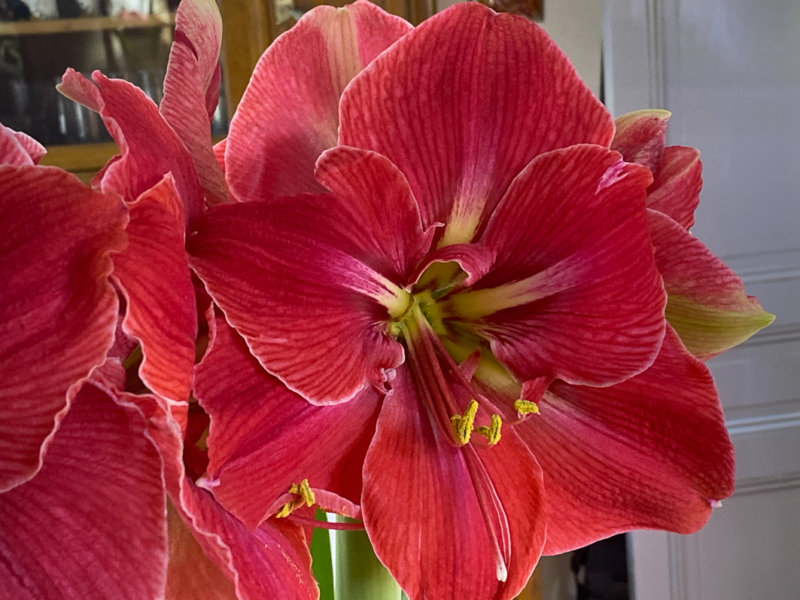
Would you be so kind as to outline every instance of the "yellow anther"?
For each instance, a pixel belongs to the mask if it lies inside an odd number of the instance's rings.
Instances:
[[[478,405],[477,401],[471,400],[464,414],[462,415],[452,415],[451,420],[453,428],[453,432],[456,439],[462,446],[469,442],[471,434],[473,430],[474,420],[477,413]]]
[[[300,495],[307,507],[313,506],[315,502],[315,496],[309,485],[308,480],[304,479],[300,484],[293,484],[290,488],[289,493]]]
[[[514,407],[517,412],[521,415],[534,414],[539,414],[539,409],[537,404],[533,402],[521,399],[519,399],[514,402]]]
[[[490,446],[494,445],[501,439],[501,431],[502,421],[500,415],[494,414],[491,417],[491,421],[489,426],[480,426],[475,430],[487,439]]]
[[[281,518],[289,516],[292,512],[303,504],[309,507],[315,505],[315,495],[313,491],[310,487],[307,479],[303,479],[300,484],[293,484],[290,486],[289,493],[299,496],[299,498],[286,503],[275,516]]]

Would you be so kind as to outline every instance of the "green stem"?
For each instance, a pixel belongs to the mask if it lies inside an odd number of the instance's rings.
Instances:
[[[333,572],[331,550],[331,541],[328,530],[321,528],[315,528],[313,532],[310,548],[312,559],[312,567],[314,576],[318,584],[320,591],[320,600],[335,600],[333,585]],[[317,510],[316,518],[323,521],[326,517],[323,511]]]
[[[376,557],[365,531],[355,530],[344,530],[340,531],[331,531],[332,544],[334,551],[334,588],[336,600],[401,600],[404,596],[400,587]]]

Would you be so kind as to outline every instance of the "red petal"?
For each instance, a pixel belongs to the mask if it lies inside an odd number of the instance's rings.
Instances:
[[[148,388],[165,397],[174,400],[187,400],[192,382],[197,326],[194,291],[185,250],[183,211],[171,174],[130,204],[131,218],[127,230],[130,243],[125,252],[114,257],[114,275],[126,296],[127,312],[123,325],[126,333],[141,341],[144,357],[139,376]]]
[[[316,600],[319,596],[318,588],[311,574],[311,559],[302,527],[293,523],[273,520],[252,531],[215,502],[211,494],[187,481],[182,496],[182,505],[193,526],[196,538],[216,563],[230,574],[235,581],[236,597],[242,600],[260,600],[264,598],[279,598],[289,600]]]
[[[0,280],[3,284],[0,314],[0,428],[0,492],[30,479],[38,469],[47,444],[73,395],[94,367],[102,364],[114,338],[118,307],[117,295],[107,279],[112,267],[110,253],[124,248],[125,210],[119,198],[91,190],[72,175],[53,167],[0,167]]]
[[[327,489],[354,501],[359,501],[361,490],[361,467],[377,419],[378,397],[371,389],[344,405],[329,407],[315,407],[291,392],[276,379],[265,372],[249,352],[244,342],[220,317],[213,322],[213,340],[196,373],[196,393],[212,420],[208,441],[210,460],[208,471],[213,480],[213,492],[220,502],[252,528],[271,515],[267,511],[279,496],[287,492],[292,484],[307,479],[312,487]]]
[[[656,211],[649,211],[652,240],[656,251],[656,263],[662,275],[668,296],[666,317],[680,336],[682,341],[693,354],[705,360],[742,342],[773,321],[774,316],[764,311],[757,299],[746,295],[742,280],[718,258],[700,241],[672,219]]]
[[[214,207],[199,224],[199,231],[188,240],[192,265],[231,324],[245,337],[251,350],[265,368],[306,398],[318,404],[350,400],[369,384],[384,386],[389,370],[402,362],[402,347],[386,335],[384,324],[391,306],[401,307],[407,293],[368,264],[384,262],[384,256],[355,256],[354,237],[358,232],[369,232],[369,216],[328,196],[307,196],[276,204],[246,203]]]
[[[412,274],[411,279],[417,286],[426,287],[429,277],[438,284],[452,283],[452,279],[445,281],[446,276],[449,275],[449,270],[445,269],[438,270],[434,269],[425,274],[429,267],[437,263],[443,264],[450,263],[455,263],[466,275],[463,280],[458,282],[459,287],[470,286],[489,272],[495,259],[495,252],[484,245],[474,244],[455,244],[438,248],[426,256],[424,261],[419,263]]]
[[[694,213],[699,203],[699,195],[702,185],[702,167],[697,149],[676,146],[672,146],[665,149],[653,183],[648,190],[648,207],[663,213],[669,216],[688,230],[694,223]]]
[[[37,164],[41,158],[46,153],[46,149],[34,139],[24,133],[15,131],[0,124],[0,165],[15,165],[20,166]]]
[[[102,189],[115,191],[124,196],[127,201],[133,201],[144,192],[155,185],[168,173],[172,173],[185,208],[186,217],[190,219],[202,212],[203,196],[191,156],[177,135],[161,116],[156,106],[141,90],[124,80],[106,78],[102,73],[96,71],[93,76],[96,87],[72,69],[67,69],[58,88],[65,95],[100,113],[109,132],[120,148],[121,155],[111,159],[102,172]]]
[[[460,4],[431,18],[397,42],[349,85],[342,98],[339,143],[373,150],[385,155],[405,174],[420,205],[425,227],[439,221],[450,222],[448,243],[470,242],[481,218],[485,220],[517,174],[538,154],[580,142],[608,145],[614,132],[610,115],[580,79],[564,55],[541,29],[527,20],[508,14],[497,15],[487,8],[471,2]]]
[[[184,0],[178,7],[174,37],[164,84],[164,95],[159,111],[181,139],[193,158],[201,184],[205,190],[210,203],[226,202],[228,198],[227,189],[221,169],[214,155],[211,139],[211,124],[219,93],[219,58],[222,30],[222,21],[215,2],[208,0]]]
[[[184,437],[187,421],[187,405],[183,403],[168,406],[159,398],[152,395],[140,395],[122,394],[125,400],[138,406],[148,415],[150,423],[149,432],[158,447],[164,466],[164,474],[167,490],[180,516],[189,526],[195,539],[218,569],[234,582],[237,598],[244,600],[259,600],[263,598],[286,598],[290,600],[315,600],[319,592],[310,573],[310,557],[302,527],[291,523],[271,522],[252,531],[234,516],[221,507],[207,490],[200,489],[187,477],[183,462],[184,450]],[[173,577],[185,577],[185,574],[173,573]]]
[[[344,229],[342,234],[350,238],[355,255],[374,257],[369,263],[371,267],[397,282],[407,282],[411,271],[429,249],[433,231],[423,232],[420,220],[419,209],[404,177],[391,162],[379,154],[358,149],[339,146],[325,152],[317,163],[317,179],[333,192],[341,209],[348,212],[339,218],[345,223],[353,223],[356,227]]]
[[[664,147],[668,122],[670,115],[668,111],[653,109],[629,113],[616,119],[616,133],[611,145],[612,149],[621,153],[625,161],[645,165],[655,176],[655,180],[648,190],[648,207],[667,214],[687,229],[694,224],[694,212],[699,202],[699,194],[702,184],[699,153],[696,149],[676,146]]]
[[[391,392],[386,399],[378,421],[378,428],[365,462],[362,507],[366,528],[378,556],[411,598],[459,599],[464,598],[512,598],[523,587],[535,564],[544,540],[543,505],[540,470],[530,453],[511,431],[494,447],[478,450],[472,447],[454,448],[443,439],[420,403],[405,370],[401,370]],[[490,531],[505,530],[506,536],[499,546],[491,541]],[[499,581],[503,569],[507,570],[506,584]],[[498,551],[505,560],[498,562]]]
[[[664,331],[663,313],[666,297],[653,258],[644,205],[644,191],[651,177],[643,167],[622,162],[618,154],[597,146],[582,145],[538,156],[516,179],[494,213],[481,242],[498,253],[492,269],[473,289],[451,299],[460,314],[483,318],[471,326],[490,339],[494,355],[522,381],[545,376],[573,382],[605,385],[622,380],[647,368],[657,354]]]
[[[645,109],[622,115],[615,120],[616,131],[610,148],[620,153],[625,161],[640,164],[648,168],[651,172],[655,173],[660,163],[665,144],[668,121],[671,115],[668,111],[657,109]]]
[[[229,577],[210,560],[201,545],[196,541],[190,528],[170,503],[168,515],[169,558],[165,598],[169,600],[194,600],[198,598],[212,598],[216,600],[230,599],[236,600],[235,586]]]
[[[163,595],[167,561],[165,499],[160,460],[156,450],[144,434],[145,422],[136,411],[118,406],[107,395],[89,383],[77,396],[53,439],[41,470],[32,480],[0,496],[0,519],[4,525],[0,542],[0,577],[6,598],[58,598],[82,600],[88,598],[155,598]]]
[[[215,159],[222,170],[224,175],[225,166],[224,163],[224,157],[227,146],[227,137],[213,146],[213,151]]]
[[[733,452],[712,378],[706,367],[687,353],[670,329],[658,358],[646,372],[623,383],[607,388],[590,388],[554,383],[539,405],[541,412],[515,429],[530,447],[543,469],[547,496],[547,542],[544,553],[559,553],[620,532],[638,528],[654,528],[689,533],[699,529],[709,517],[713,502],[731,495],[734,483]]]
[[[231,124],[226,155],[226,176],[234,194],[243,200],[256,200],[322,190],[314,179],[314,163],[324,150],[335,145],[337,139],[339,98],[347,83],[377,55],[411,28],[408,23],[383,11],[370,2],[362,0],[342,8],[320,6],[307,13],[296,25],[272,44],[259,61]]]

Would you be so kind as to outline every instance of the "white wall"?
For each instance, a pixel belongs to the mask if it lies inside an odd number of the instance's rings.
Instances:
[[[704,168],[704,185],[694,233],[741,275],[747,287],[777,318],[772,326],[739,347],[711,361],[737,454],[737,491],[697,535],[679,536],[660,533],[636,534],[633,554],[636,600],[744,600],[800,597],[800,426],[800,110],[800,2],[793,0],[607,0],[605,5],[607,98],[615,114],[649,106],[672,110],[668,142],[700,147]]]

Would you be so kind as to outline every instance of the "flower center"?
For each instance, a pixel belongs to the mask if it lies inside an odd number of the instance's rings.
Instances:
[[[403,343],[406,349],[407,363],[413,375],[417,390],[448,441],[456,446],[463,446],[472,441],[472,433],[477,432],[485,439],[484,444],[492,446],[500,440],[502,419],[490,401],[475,389],[470,381],[480,358],[482,341],[479,337],[464,330],[449,320],[446,297],[460,282],[459,274],[464,272],[452,263],[436,263],[426,270],[409,296],[407,308],[388,323],[388,333]]]

